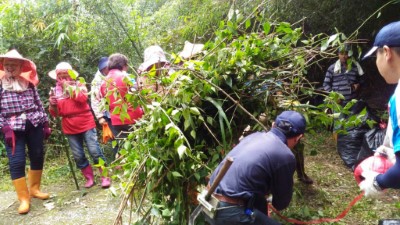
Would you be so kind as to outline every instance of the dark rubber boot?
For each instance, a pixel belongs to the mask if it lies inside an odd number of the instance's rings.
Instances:
[[[313,180],[309,177],[307,175],[305,172],[304,163],[304,144],[300,142],[294,147],[293,152],[294,153],[296,160],[296,170],[298,178],[298,180],[306,184],[313,184]]]

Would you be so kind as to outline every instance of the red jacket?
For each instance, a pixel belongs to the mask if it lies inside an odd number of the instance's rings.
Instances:
[[[54,108],[50,107],[50,114],[55,117],[58,116],[62,117],[62,129],[65,134],[76,134],[81,133],[96,127],[95,121],[89,105],[87,101],[88,98],[86,90],[81,90],[77,96],[71,96],[67,98],[58,99],[57,106],[58,113]]]
[[[122,81],[127,76],[123,72],[117,69],[111,69],[102,84],[100,88],[100,92],[103,97],[107,95],[108,91],[113,93],[108,96],[109,100],[109,110],[111,115],[111,119],[112,125],[116,125],[133,124],[142,117],[143,111],[141,107],[133,108],[130,104],[125,101],[125,97],[128,91],[130,86]],[[125,118],[121,121],[120,114],[113,114],[114,109],[118,106],[122,108],[122,104],[128,103],[127,115],[128,114],[130,118]],[[114,93],[116,90],[119,95],[116,97]],[[124,100],[121,102],[120,100]]]

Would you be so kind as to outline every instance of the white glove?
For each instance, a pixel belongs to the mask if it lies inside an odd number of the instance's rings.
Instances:
[[[394,150],[392,148],[382,145],[378,147],[375,151],[374,155],[377,156],[382,155],[386,157],[394,164],[395,164],[396,160],[395,153],[394,155]]]
[[[383,194],[383,191],[378,187],[380,189],[377,189],[376,185],[374,185],[375,180],[377,175],[379,175],[380,174],[371,170],[370,170],[362,172],[362,175],[365,179],[359,184],[360,190],[365,192],[364,193],[365,197],[374,198],[376,198]]]

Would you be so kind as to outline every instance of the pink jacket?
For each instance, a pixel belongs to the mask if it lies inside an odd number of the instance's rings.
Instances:
[[[143,111],[140,106],[134,108],[128,103],[127,114],[129,115],[129,118],[125,118],[121,121],[120,114],[114,114],[112,113],[117,106],[123,107],[121,105],[127,103],[125,100],[125,96],[129,89],[129,85],[123,82],[125,75],[123,72],[117,69],[111,69],[102,84],[100,88],[100,93],[103,97],[107,95],[107,93],[111,91],[113,93],[116,91],[120,95],[115,98],[115,94],[111,94],[108,97],[110,101],[109,104],[109,110],[111,115],[111,119],[112,125],[116,125],[135,124],[137,120],[141,118],[143,114]],[[121,103],[120,98],[122,98],[122,102]]]

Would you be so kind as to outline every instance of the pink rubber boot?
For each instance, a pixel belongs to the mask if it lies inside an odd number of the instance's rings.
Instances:
[[[106,177],[102,176],[102,173],[103,171],[100,167],[99,169],[101,177],[101,187],[104,188],[109,188],[111,184],[111,179],[108,177]]]
[[[81,168],[82,173],[86,179],[87,181],[84,186],[85,188],[89,188],[93,186],[94,186],[95,182],[94,184],[94,176],[92,168],[89,164],[88,166],[82,169]]]

